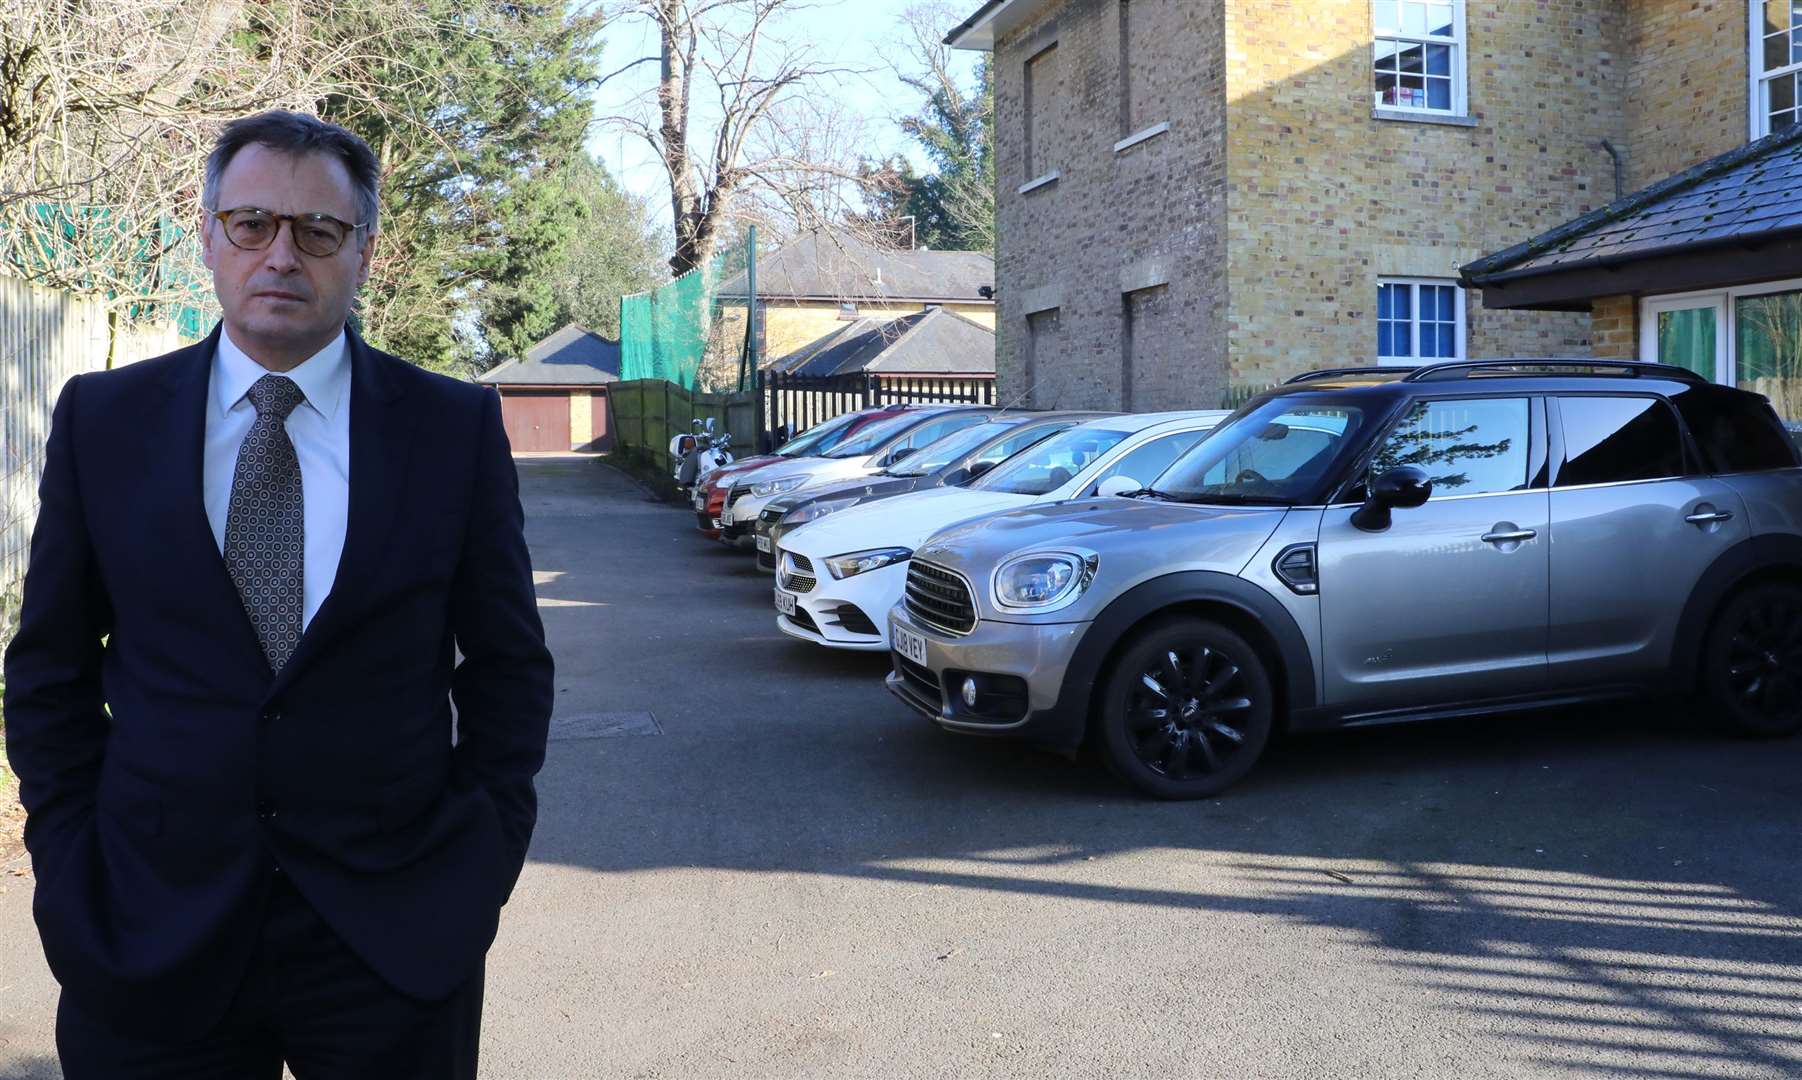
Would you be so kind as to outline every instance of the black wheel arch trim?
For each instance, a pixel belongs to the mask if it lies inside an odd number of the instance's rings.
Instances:
[[[1314,664],[1311,649],[1291,613],[1263,588],[1232,575],[1213,571],[1181,571],[1138,584],[1109,603],[1088,627],[1068,664],[1053,713],[1034,725],[1043,741],[1064,748],[1077,746],[1087,734],[1090,706],[1103,661],[1133,627],[1164,610],[1193,602],[1224,605],[1255,621],[1280,652],[1286,707],[1292,712],[1317,705]]]
[[[1764,534],[1743,540],[1718,556],[1699,579],[1683,609],[1673,641],[1669,670],[1678,690],[1686,693],[1696,689],[1700,671],[1700,658],[1712,620],[1726,598],[1748,578],[1765,571],[1786,570],[1802,574],[1802,538],[1783,534]]]

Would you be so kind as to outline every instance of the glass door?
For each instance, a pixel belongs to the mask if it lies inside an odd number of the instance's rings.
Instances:
[[[1765,395],[1785,421],[1802,421],[1802,290],[1790,290],[1759,295],[1742,295],[1735,298],[1735,384]]]
[[[1641,339],[1641,359],[1679,366],[1695,372],[1712,381],[1729,382],[1727,339],[1727,299],[1723,294],[1682,299],[1649,300],[1644,303]]]

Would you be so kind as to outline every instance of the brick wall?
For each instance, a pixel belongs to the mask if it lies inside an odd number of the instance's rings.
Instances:
[[[1592,305],[1591,326],[1594,356],[1612,359],[1638,359],[1637,311],[1634,296],[1624,295],[1599,299]]]
[[[1749,133],[1748,114],[1749,57],[1747,0],[1629,0],[1625,4],[1627,46],[1631,59],[1625,83],[1628,130],[1628,191],[1638,189],[1747,142]]]
[[[1469,126],[1373,119],[1370,4],[1269,0],[1228,4],[1226,26],[1229,115],[1229,288],[1233,297],[1231,349],[1235,380],[1257,384],[1325,363],[1374,363],[1377,280],[1385,276],[1453,279],[1460,265],[1579,216],[1612,197],[1612,165],[1599,140],[1623,141],[1625,120],[1616,85],[1620,59],[1613,5],[1605,0],[1549,0],[1531,5],[1472,2],[1467,11]],[[1588,320],[1582,315],[1488,311],[1474,292],[1467,299],[1467,356],[1582,354],[1588,349]]]
[[[1186,0],[1130,0],[1129,46],[1137,52],[1131,109],[1122,109],[1120,0],[1071,0],[1049,5],[1044,17],[999,43],[996,54],[998,205],[998,395],[1004,400],[1026,393],[1037,407],[1120,407],[1129,392],[1137,409],[1215,405],[1225,384],[1224,173],[1224,97],[1220,26],[1212,5]],[[1025,153],[1027,60],[1056,45],[1052,79],[1035,82],[1031,173]],[[1116,153],[1121,136],[1166,122],[1170,130]],[[1023,195],[1018,187],[1054,169],[1060,178]],[[1129,310],[1135,320],[1132,348],[1124,340]]]
[[[1628,191],[1745,141],[1746,0],[1469,0],[1466,23],[1469,108],[1464,123],[1425,123],[1373,117],[1369,2],[1133,0],[1123,21],[1120,0],[1064,0],[997,46],[999,373],[1003,397],[1033,383],[1035,405],[1154,407],[1214,404],[1227,384],[1268,384],[1308,367],[1375,361],[1377,282],[1383,277],[1456,279],[1459,266],[1555,227],[1614,199],[1614,163],[1601,144],[1605,138],[1625,155]],[[1466,297],[1466,355],[1589,355],[1593,325],[1588,314],[1488,310],[1473,292]],[[1026,173],[1025,64],[1053,44],[1057,59],[1035,90],[1032,176]],[[1123,132],[1167,120],[1171,129],[1119,154],[1112,144]],[[1597,348],[1632,351],[1630,324]],[[1058,180],[1021,195],[1018,187],[1055,168]],[[1027,334],[1028,315],[1054,310],[1056,319]],[[1131,66],[1130,85],[1122,85],[1122,55]]]

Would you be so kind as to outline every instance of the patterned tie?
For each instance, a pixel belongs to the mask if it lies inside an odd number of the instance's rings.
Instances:
[[[273,672],[279,672],[300,641],[304,605],[304,528],[302,480],[296,452],[284,426],[287,416],[305,399],[301,389],[288,377],[268,373],[257,380],[247,394],[258,415],[241,445],[234,472],[225,538],[225,562]]]

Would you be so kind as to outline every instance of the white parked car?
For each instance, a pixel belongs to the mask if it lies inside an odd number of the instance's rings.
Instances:
[[[1217,410],[1112,416],[1075,426],[1019,453],[966,486],[933,489],[848,509],[799,528],[782,540],[774,597],[779,629],[792,636],[831,647],[873,651],[887,649],[887,613],[903,596],[911,552],[930,535],[963,521],[1025,506],[1136,490],[1148,485],[1229,413]]]
[[[748,537],[761,510],[773,499],[814,486],[851,478],[869,476],[903,459],[906,455],[960,429],[982,422],[996,410],[990,406],[960,406],[916,409],[870,423],[824,455],[771,465],[735,478],[721,514],[721,525],[727,536]]]

